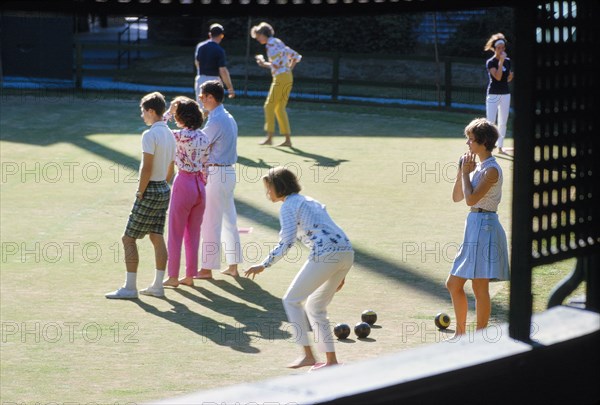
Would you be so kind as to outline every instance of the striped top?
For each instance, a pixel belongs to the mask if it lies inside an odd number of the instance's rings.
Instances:
[[[343,231],[331,218],[327,212],[325,206],[312,198],[298,194],[291,194],[286,197],[280,209],[280,239],[277,245],[262,263],[263,266],[268,267],[279,261],[298,239],[310,249],[309,260],[314,260],[318,257],[330,253],[344,251],[352,251],[352,245]]]

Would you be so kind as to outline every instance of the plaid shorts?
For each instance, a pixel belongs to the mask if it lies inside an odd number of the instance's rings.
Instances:
[[[166,213],[169,205],[170,195],[170,188],[166,181],[150,181],[145,191],[141,200],[136,199],[132,208],[125,231],[125,235],[138,239],[142,239],[147,233],[163,234],[166,220]]]

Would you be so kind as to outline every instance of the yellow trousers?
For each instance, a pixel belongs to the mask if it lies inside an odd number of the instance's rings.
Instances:
[[[279,128],[280,134],[291,134],[290,126],[286,108],[293,84],[293,76],[291,72],[286,72],[274,76],[271,85],[264,107],[265,117],[265,124],[264,128],[267,133],[275,133],[275,119],[276,117]]]

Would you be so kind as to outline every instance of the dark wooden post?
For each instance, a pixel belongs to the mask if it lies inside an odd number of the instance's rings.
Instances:
[[[76,59],[75,57],[76,68],[75,85],[76,89],[81,89],[82,87],[82,66],[83,62],[82,49],[82,43],[78,41],[76,43]]]
[[[452,102],[452,61],[447,57],[444,61],[444,65],[445,69],[444,74],[444,79],[445,101],[445,107],[450,109]]]
[[[339,70],[340,58],[340,54],[336,52],[336,53],[333,54],[333,60],[332,83],[332,98],[333,102],[338,100],[339,90]]]

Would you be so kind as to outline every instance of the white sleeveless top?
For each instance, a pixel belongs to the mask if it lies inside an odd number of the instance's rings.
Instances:
[[[496,211],[501,200],[503,177],[502,170],[495,157],[491,156],[477,165],[475,169],[471,174],[471,182],[474,190],[483,178],[483,170],[489,168],[494,167],[497,169],[499,177],[497,182],[491,186],[489,190],[472,208],[480,208],[489,211]]]

